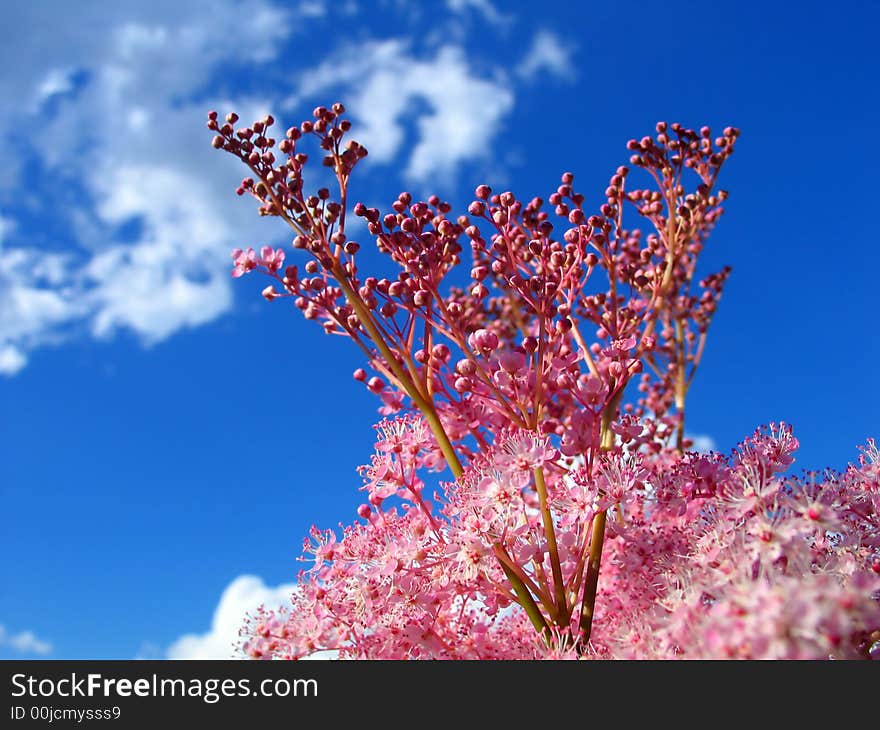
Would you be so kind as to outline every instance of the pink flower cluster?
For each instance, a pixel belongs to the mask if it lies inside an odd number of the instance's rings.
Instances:
[[[433,196],[421,202],[402,192],[385,215],[358,202],[351,211],[362,220],[393,272],[383,277],[359,271],[361,245],[346,234],[350,175],[367,150],[344,137],[351,126],[340,103],[272,139],[272,116],[236,129],[237,115],[207,116],[215,146],[236,156],[251,170],[237,190],[257,198],[261,215],[280,217],[294,232],[292,247],[306,257],[301,270],[273,247],[233,251],[234,277],[259,270],[273,279],[262,293],[267,299],[290,298],[306,318],[320,321],[326,333],[350,337],[366,360],[353,376],[383,400],[375,455],[361,471],[367,500],[343,535],[314,530],[305,550],[312,558],[287,612],[261,612],[248,624],[243,648],[250,656],[298,658],[329,649],[351,658],[771,657],[784,658],[872,656],[880,635],[877,451],[871,443],[857,468],[818,480],[784,478],[797,443],[787,425],[757,432],[728,458],[687,452],[684,406],[730,268],[695,281],[697,261],[727,197],[716,181],[740,134],[730,126],[719,135],[660,122],[655,135],[628,142],[637,175],[622,166],[612,175],[599,209],[590,213],[569,172],[546,201],[478,187],[466,214],[453,216],[450,205]],[[338,194],[324,188],[308,194],[303,176],[308,156],[299,148],[313,136],[337,179]],[[449,469],[453,478],[426,494],[429,473]],[[449,274],[465,264],[470,270],[463,287]],[[649,229],[631,228],[630,216]]]
[[[880,566],[876,550],[880,544],[880,459],[873,443],[865,450],[860,466],[818,482],[780,478],[797,444],[786,426],[759,431],[729,456],[690,453],[652,461],[625,447],[605,454],[593,469],[565,469],[546,439],[519,432],[506,434],[468,467],[460,480],[443,485],[443,510],[437,514],[422,497],[423,485],[415,475],[436,450],[424,422],[408,417],[382,425],[395,433],[395,443],[380,435],[374,460],[364,479],[371,500],[358,511],[363,521],[346,528],[340,536],[315,530],[305,547],[311,563],[287,612],[261,611],[249,623],[243,649],[255,658],[301,658],[319,651],[334,650],[343,658],[523,659],[546,658],[858,658],[878,653]],[[500,546],[512,559],[509,565],[545,604],[553,604],[542,588],[551,569],[536,496],[529,488],[530,472],[537,464],[548,468],[548,490],[567,596],[577,597],[584,572],[583,536],[600,510],[611,508],[596,615],[597,627],[585,651],[572,642],[577,620],[565,631],[555,624],[542,641],[520,608],[497,558]],[[391,496],[402,500],[388,507]]]

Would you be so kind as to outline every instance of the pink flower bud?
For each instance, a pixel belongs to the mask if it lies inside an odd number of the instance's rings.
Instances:
[[[431,299],[431,296],[429,292],[425,290],[419,290],[414,293],[413,299],[413,303],[418,307],[426,306]]]
[[[450,351],[449,347],[445,344],[441,343],[436,345],[432,349],[432,356],[444,361],[448,359],[450,355]]]
[[[461,375],[468,376],[472,375],[476,372],[477,368],[474,362],[468,359],[461,359],[456,364],[455,371]]]
[[[472,347],[477,350],[490,351],[496,349],[499,343],[497,335],[490,331],[485,329],[480,329],[469,336],[469,341]]]
[[[479,283],[471,288],[471,294],[474,298],[478,299],[482,299],[489,295],[489,291],[483,284]]]

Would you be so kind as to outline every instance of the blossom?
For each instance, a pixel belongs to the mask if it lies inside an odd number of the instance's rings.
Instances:
[[[358,512],[365,522],[345,527],[342,536],[314,529],[305,549],[310,568],[301,574],[290,612],[259,612],[246,627],[242,650],[255,658],[297,658],[332,649],[343,658],[745,658],[805,659],[869,657],[876,640],[870,638],[880,627],[878,553],[858,548],[876,527],[838,522],[853,538],[815,544],[797,500],[774,501],[772,508],[743,513],[732,494],[748,490],[746,452],[756,448],[765,453],[779,449],[780,432],[758,432],[719,466],[720,456],[685,454],[664,463],[644,463],[639,456],[613,452],[593,467],[576,466],[549,491],[565,578],[576,583],[584,529],[608,500],[619,499],[621,517],[613,518],[597,605],[599,624],[587,653],[577,649],[572,633],[557,625],[544,640],[537,639],[495,558],[501,545],[530,581],[539,583],[548,569],[546,547],[523,499],[531,484],[514,454],[525,445],[544,448],[541,438],[515,432],[478,458],[460,479],[443,487],[447,506],[440,516],[427,515],[417,507],[418,494],[404,492],[403,510],[382,504]],[[811,493],[834,513],[846,512],[840,494],[871,488],[872,463],[866,463],[865,474],[854,468],[821,482],[790,482],[784,491]],[[406,446],[424,428],[420,420],[409,417],[378,425],[376,458],[384,465],[397,458],[418,459]],[[697,472],[712,476],[713,489],[684,488]],[[672,482],[661,489],[648,489],[648,482],[659,483]],[[680,502],[695,504],[695,512],[681,509]]]
[[[500,444],[494,463],[501,469],[513,468],[525,471],[531,471],[541,468],[548,463],[554,462],[559,457],[559,452],[551,443],[549,437],[540,437],[528,432],[514,432]]]
[[[281,248],[275,249],[269,246],[265,246],[261,248],[259,261],[266,268],[269,273],[275,273],[281,268],[285,259],[285,252]]]
[[[244,126],[236,114],[207,116],[213,146],[238,158],[249,170],[235,191],[256,199],[260,215],[278,218],[293,231],[292,248],[304,263],[286,266],[284,248],[233,250],[233,277],[258,270],[270,279],[264,298],[291,297],[296,308],[330,334],[350,338],[363,360],[354,377],[381,401],[374,453],[359,471],[367,499],[341,533],[313,528],[304,546],[303,568],[288,610],[256,612],[243,629],[242,652],[254,658],[298,659],[326,650],[351,659],[708,658],[877,658],[880,633],[880,456],[873,440],[843,474],[788,476],[799,444],[789,424],[759,428],[728,455],[688,453],[685,432],[688,394],[731,268],[696,279],[697,263],[729,195],[717,182],[740,137],[730,126],[718,133],[660,121],[652,134],[627,142],[631,163],[614,169],[598,208],[590,210],[570,171],[547,197],[523,198],[479,184],[465,216],[434,194],[423,201],[403,191],[385,212],[358,202],[347,211],[350,177],[368,150],[347,136],[351,128],[343,104],[315,108],[310,118],[277,134],[271,114]],[[352,215],[360,219],[388,265],[380,276],[350,235]],[[304,145],[312,140],[337,183],[310,190]]]
[[[232,270],[232,276],[237,278],[251,271],[257,267],[258,263],[254,249],[250,248],[245,251],[241,249],[233,249],[232,255],[234,266]]]

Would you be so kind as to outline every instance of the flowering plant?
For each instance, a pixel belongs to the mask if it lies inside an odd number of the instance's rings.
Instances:
[[[695,281],[696,263],[727,197],[717,179],[740,134],[730,126],[719,135],[660,122],[655,135],[629,141],[630,164],[614,171],[597,211],[587,211],[570,172],[546,201],[477,187],[467,215],[452,216],[451,206],[435,196],[421,202],[402,192],[387,214],[348,199],[351,174],[368,150],[345,137],[351,126],[339,103],[273,139],[271,116],[237,129],[238,115],[207,115],[215,147],[235,155],[251,170],[236,192],[257,198],[261,215],[279,217],[292,228],[304,261],[286,265],[286,252],[270,247],[233,251],[233,277],[259,270],[272,280],[262,293],[267,300],[290,298],[306,318],[320,321],[326,333],[350,337],[365,359],[353,376],[382,400],[375,452],[361,474],[367,499],[342,535],[313,528],[304,548],[310,568],[302,572],[289,610],[260,610],[244,627],[243,651],[255,658],[302,658],[326,649],[348,658],[852,658],[876,656],[880,637],[880,457],[873,441],[843,475],[784,477],[798,444],[786,423],[759,429],[728,456],[693,452],[685,433],[686,401],[730,268]],[[361,271],[360,244],[346,235],[352,214],[361,218],[394,271],[386,277]],[[300,147],[314,138],[338,188],[309,192],[302,177],[309,158]],[[425,479],[446,469],[452,475],[429,496]]]

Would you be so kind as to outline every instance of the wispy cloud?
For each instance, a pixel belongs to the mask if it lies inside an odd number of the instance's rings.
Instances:
[[[52,644],[39,638],[31,631],[25,631],[13,634],[9,633],[5,626],[0,623],[0,647],[7,647],[17,652],[25,654],[34,654],[42,656],[50,654],[53,649]]]
[[[572,80],[576,74],[572,58],[575,48],[574,44],[567,41],[551,31],[544,29],[537,32],[534,36],[530,47],[516,69],[517,74],[521,77],[528,80],[536,79],[540,74],[545,73],[566,80]]]
[[[50,68],[43,79],[39,84],[36,91],[36,106],[38,107],[53,96],[69,92],[73,89],[73,81],[74,69],[68,68]]]
[[[704,453],[717,451],[717,445],[715,439],[711,436],[707,434],[686,434],[686,438],[690,439],[693,443],[691,450]]]
[[[24,368],[27,363],[27,359],[23,353],[17,348],[11,345],[5,345],[0,348],[0,374],[9,376],[14,375]]]
[[[485,20],[494,26],[506,26],[513,22],[513,17],[509,14],[504,14],[498,11],[494,5],[488,0],[446,0],[446,5],[452,12],[457,13],[464,14],[468,12],[473,12],[479,15]]]
[[[88,305],[80,299],[77,286],[65,276],[67,256],[22,247],[5,249],[0,257],[0,374],[13,375],[26,365],[28,351],[53,341],[57,328],[76,319],[88,310]]]

